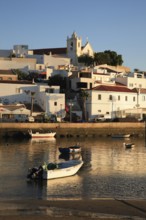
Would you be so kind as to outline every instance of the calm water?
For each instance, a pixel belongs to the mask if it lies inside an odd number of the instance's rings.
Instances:
[[[105,139],[101,138],[75,139],[58,139],[42,143],[33,142],[29,140],[22,141],[9,139],[9,140],[0,139],[0,196],[1,200],[12,199],[28,199],[32,198],[53,199],[63,199],[67,198],[69,199],[92,198],[111,198],[128,199],[132,198],[146,199],[146,147],[143,139],[131,139],[130,141],[135,142],[135,147],[132,149],[124,149],[123,144],[124,140],[117,140],[109,137]],[[54,180],[35,182],[26,182],[27,169],[35,165],[39,165],[45,161],[55,162],[59,160],[59,155],[58,146],[69,146],[78,142],[82,148],[82,156],[85,163],[77,175],[70,177]]]

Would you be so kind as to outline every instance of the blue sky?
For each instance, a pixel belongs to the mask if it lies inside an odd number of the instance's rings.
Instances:
[[[29,46],[29,49],[44,48],[65,47],[67,36],[71,36],[74,31],[82,38],[83,45],[85,44],[87,37],[95,52],[102,52],[105,50],[109,50],[116,51],[117,53],[122,55],[124,61],[123,65],[130,67],[132,71],[135,68],[146,71],[146,0],[66,0],[9,0],[0,0],[0,49],[12,49],[15,44],[25,44]]]

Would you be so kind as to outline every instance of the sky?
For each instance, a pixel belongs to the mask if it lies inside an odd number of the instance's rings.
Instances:
[[[129,67],[132,72],[135,68],[146,72],[146,0],[24,0],[0,0],[0,50],[13,49],[13,46],[21,44],[28,45],[29,49],[48,48],[66,47],[66,41],[68,36],[71,37],[72,33],[76,32],[77,36],[82,37],[82,45],[84,46],[88,38],[88,40],[95,52],[103,52],[107,50],[115,51],[119,55],[121,54],[124,62],[123,65]]]

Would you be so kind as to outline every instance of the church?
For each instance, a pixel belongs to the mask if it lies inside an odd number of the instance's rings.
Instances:
[[[88,41],[86,42],[84,46],[82,46],[82,40],[80,36],[79,38],[75,32],[70,36],[72,37],[67,37],[67,42],[66,47],[60,48],[52,48],[34,49],[32,50],[34,55],[37,54],[37,55],[41,55],[45,54],[48,55],[50,54],[59,56],[64,57],[70,58],[71,60],[71,64],[76,65],[78,65],[78,57],[82,55],[86,54],[90,56],[92,56],[94,55],[94,51],[93,51],[92,47]]]

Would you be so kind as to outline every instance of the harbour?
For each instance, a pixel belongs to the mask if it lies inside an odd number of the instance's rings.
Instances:
[[[0,194],[1,200],[14,199],[61,199],[88,199],[105,198],[128,199],[145,199],[146,195],[145,183],[146,181],[146,148],[143,138],[136,138],[132,137],[130,141],[135,142],[135,147],[131,149],[125,149],[123,146],[123,140],[116,140],[109,137],[106,139],[101,137],[97,139],[91,138],[64,138],[62,139],[58,138],[46,142],[42,142],[30,140],[17,140],[11,139],[7,140],[2,138],[0,144],[1,175],[0,184]],[[81,154],[84,162],[83,166],[76,175],[69,177],[47,181],[35,182],[27,182],[26,179],[27,172],[30,167],[41,164],[45,161],[53,162],[64,161],[64,159],[60,157],[59,147],[66,147],[74,144],[77,143],[81,146],[82,150]]]
[[[31,129],[34,130],[51,130],[52,132],[56,132],[56,137],[60,138],[61,137],[72,137],[76,138],[81,137],[107,137],[116,134],[127,133],[132,135],[130,136],[139,137],[145,137],[146,129],[146,127],[145,122],[130,122],[132,123],[125,122],[121,123],[117,122],[106,122],[102,123],[0,123],[0,136],[7,134],[11,135],[12,134],[19,131],[26,132]]]

